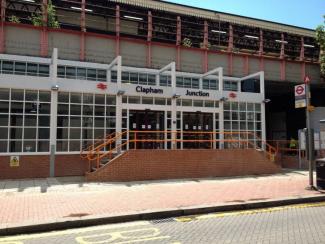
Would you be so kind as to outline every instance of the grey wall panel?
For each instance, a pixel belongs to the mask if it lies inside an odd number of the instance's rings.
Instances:
[[[115,57],[115,40],[108,39],[95,37],[88,36],[86,37],[85,54],[85,61],[93,62],[106,63],[110,63]]]
[[[214,53],[210,53],[208,56],[209,70],[211,70],[218,67],[223,67],[224,74],[227,75],[229,74],[228,65],[228,55],[224,54]]]
[[[265,79],[268,80],[272,80],[279,81],[281,77],[280,71],[280,67],[281,63],[279,61],[271,60],[266,60],[265,58],[264,63]]]
[[[238,77],[243,77],[244,75],[244,58],[239,56],[233,56],[233,76]]]
[[[81,20],[80,22],[81,12],[77,12],[67,11],[59,9],[56,12],[58,17],[58,21],[64,23],[72,24],[75,25],[80,26]]]
[[[297,63],[290,62],[286,62],[286,79],[287,81],[296,82],[301,82],[301,64]]]
[[[260,71],[259,59],[255,58],[249,58],[248,64],[249,66],[249,72],[250,74],[255,73]]]
[[[147,46],[144,44],[128,42],[129,41],[121,41],[120,52],[123,59],[122,61],[123,65],[141,67],[145,67],[146,65],[146,60]]]
[[[12,54],[27,55],[40,56],[40,38],[41,34],[40,30],[27,28],[23,28],[11,26],[6,26],[5,29],[6,38],[5,43],[6,49],[6,53]]]
[[[80,36],[78,35],[66,33],[54,32],[50,32],[48,37],[49,41],[49,51],[50,53],[53,48],[58,48],[58,55],[60,59],[79,60],[80,58]]]
[[[202,73],[203,71],[202,66],[203,56],[203,52],[187,50],[188,49],[182,49],[181,52],[181,71],[198,73]]]
[[[311,78],[311,82],[314,83],[319,83],[320,81],[320,66],[316,64],[306,64],[306,69],[305,67],[306,75],[307,75]]]
[[[152,67],[155,68],[159,69],[163,67],[172,62],[175,62],[176,60],[176,48],[174,47],[168,47],[153,45],[152,48],[152,60],[151,58],[152,63]]]

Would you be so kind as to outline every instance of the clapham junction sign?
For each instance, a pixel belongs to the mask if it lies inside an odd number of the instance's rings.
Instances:
[[[136,88],[136,92],[140,93],[151,94],[163,94],[164,92],[164,90],[162,89],[150,87],[137,86]],[[209,92],[199,91],[194,91],[186,90],[186,96],[192,96],[205,97],[209,97],[210,95],[210,93]]]

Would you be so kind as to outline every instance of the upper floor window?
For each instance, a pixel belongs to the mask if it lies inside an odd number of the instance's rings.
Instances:
[[[57,73],[58,77],[62,78],[75,79],[86,80],[97,81],[106,82],[107,79],[106,70],[102,69],[85,68],[81,67],[65,66],[60,65],[59,64]]]
[[[186,77],[177,76],[176,79],[176,87],[191,88],[195,89],[199,89],[199,80],[198,78]]]
[[[16,61],[4,60],[0,60],[0,73],[5,74],[23,75],[34,76],[49,77],[49,65],[45,64],[34,63],[28,62]]]
[[[235,81],[224,81],[224,90],[227,91],[236,91],[237,93],[238,89],[238,83]]]
[[[143,85],[156,85],[156,75],[152,74],[143,73],[133,72],[127,72],[123,71],[122,74],[122,83],[140,84]]]

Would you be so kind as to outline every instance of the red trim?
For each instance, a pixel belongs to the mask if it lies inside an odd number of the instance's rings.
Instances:
[[[6,7],[6,0],[1,0],[1,5],[0,20],[1,24],[0,22],[0,53],[4,53],[5,51],[5,29],[4,31],[5,23]]]
[[[176,68],[177,70],[181,70],[181,46],[180,48],[181,42],[181,17],[179,16],[177,16],[177,25],[176,42]]]
[[[152,65],[152,46],[151,42],[152,38],[153,25],[152,20],[152,15],[151,11],[148,11],[148,26],[147,43],[147,66],[149,69]]]
[[[300,57],[300,61],[303,61],[304,59],[304,37],[301,37],[301,44]]]
[[[304,79],[306,75],[306,64],[307,63],[303,62],[301,64],[301,80],[305,80]]]
[[[282,33],[281,35],[281,39],[282,43],[281,41],[281,47],[280,58],[283,59],[285,55],[285,48],[284,44],[285,46],[284,39],[284,33]]]
[[[229,35],[228,48],[228,52],[231,52],[233,49],[233,28],[231,24],[229,26]]]
[[[232,76],[233,72],[233,55],[234,54],[230,53],[228,55],[228,75],[231,76]]]
[[[203,71],[204,73],[208,71],[208,41],[209,36],[208,35],[208,22],[206,21],[204,21],[204,33],[203,48],[205,51],[204,50],[203,61]]]
[[[280,64],[280,78],[283,82],[286,78],[286,60],[285,62],[284,58]]]
[[[85,41],[86,23],[86,15],[85,11],[86,5],[86,0],[82,0],[81,3],[81,7],[80,24],[81,28],[80,43],[80,60],[83,61],[85,60]]]

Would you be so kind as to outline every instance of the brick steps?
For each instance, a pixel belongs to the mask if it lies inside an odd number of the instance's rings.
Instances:
[[[266,174],[278,173],[281,169],[280,167],[266,158],[263,152],[260,152],[253,149],[236,149],[214,150],[207,150],[202,149],[198,150],[131,150],[127,151],[96,171],[86,174],[86,179],[90,181],[130,181],[153,180],[166,179],[191,178],[237,176],[243,175]]]

